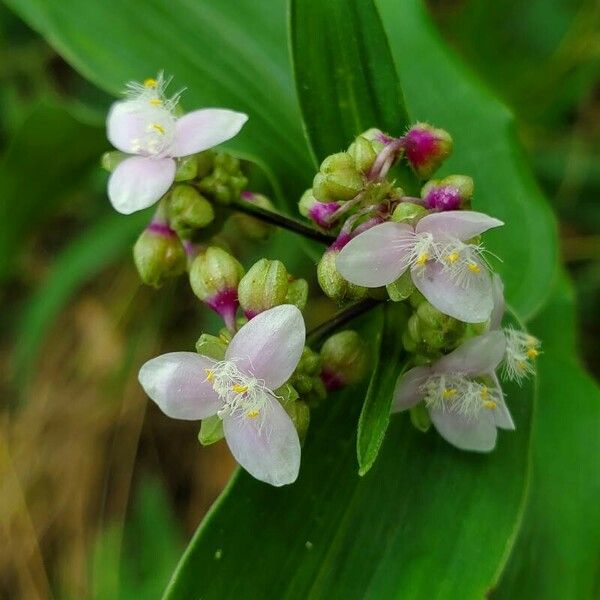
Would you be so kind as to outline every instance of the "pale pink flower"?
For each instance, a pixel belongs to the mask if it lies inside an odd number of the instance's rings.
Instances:
[[[129,84],[129,97],[112,105],[107,120],[107,135],[110,142],[119,150],[132,156],[122,161],[111,175],[108,186],[109,197],[115,209],[125,215],[149,207],[160,199],[168,190],[174,181],[176,170],[176,159],[209,149],[235,136],[247,120],[247,115],[227,109],[209,108],[194,111],[181,116],[175,115],[179,94],[169,98],[164,95],[167,83],[160,76],[156,79],[147,80],[144,84]]]
[[[418,366],[401,375],[396,384],[391,412],[405,411],[424,400],[433,424],[443,438],[460,449],[483,452],[491,451],[495,447],[498,427],[511,430],[515,428],[513,421],[504,400],[500,384],[495,372],[505,353],[506,341],[501,331],[492,331],[485,334],[469,339],[458,348],[429,366]]]
[[[432,305],[445,314],[468,323],[484,322],[489,318],[493,307],[492,282],[483,255],[485,251],[481,245],[468,242],[488,229],[504,225],[501,221],[478,212],[470,211],[450,211],[427,215],[418,221],[415,227],[405,223],[387,222],[375,226],[357,236],[344,246],[336,260],[336,266],[342,276],[352,283],[367,287],[379,287],[393,282],[409,268],[415,286]]]
[[[227,348],[224,360],[220,361],[191,352],[175,352],[162,355],[145,363],[140,370],[139,379],[146,392],[168,416],[178,419],[198,420],[217,415],[222,419],[225,438],[235,459],[255,478],[275,486],[288,484],[296,481],[300,463],[300,443],[294,424],[280,403],[274,391],[289,380],[299,361],[305,344],[305,325],[299,309],[289,304],[274,307],[257,315],[236,333]]]

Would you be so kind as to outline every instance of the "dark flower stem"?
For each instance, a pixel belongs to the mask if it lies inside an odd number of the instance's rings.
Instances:
[[[382,303],[383,301],[369,298],[355,303],[339,311],[325,322],[310,331],[307,335],[306,344],[310,346],[318,342],[324,337],[335,330],[361,315],[369,311]]]
[[[230,208],[258,219],[262,221],[282,228],[312,240],[328,245],[335,241],[335,236],[331,234],[318,231],[301,221],[258,206],[242,199],[238,199],[232,201],[229,205]]]

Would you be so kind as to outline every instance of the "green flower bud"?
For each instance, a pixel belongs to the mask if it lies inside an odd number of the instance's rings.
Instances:
[[[401,202],[394,210],[391,217],[391,220],[397,222],[404,222],[413,226],[424,216],[428,214],[428,212],[423,206],[410,202]]]
[[[165,224],[153,223],[140,235],[133,248],[134,261],[141,280],[146,284],[158,288],[169,278],[178,276],[186,270],[186,255],[181,243],[173,231]]]
[[[313,194],[316,199],[322,202],[327,202],[349,200],[358,194],[364,187],[364,182],[363,178],[356,168],[353,159],[348,153],[343,152],[328,156],[321,165],[320,170],[315,177],[313,181]]]
[[[219,361],[224,359],[227,346],[227,344],[223,338],[204,333],[203,333],[196,343],[196,352]]]
[[[373,147],[373,144],[366,138],[362,136],[358,136],[348,149],[348,154],[352,157],[355,166],[358,171],[365,174],[369,171],[376,159],[377,153]]]
[[[415,288],[410,272],[407,270],[396,280],[386,286],[387,293],[390,299],[395,302],[403,301],[404,300],[411,296]]]
[[[297,431],[301,443],[303,443],[306,437],[310,423],[310,409],[307,403],[301,400],[294,402],[288,413]]]
[[[215,415],[201,420],[201,425],[198,437],[200,444],[204,446],[208,446],[223,439],[224,435],[222,419]]]
[[[424,402],[420,402],[416,405],[410,409],[410,416],[411,422],[415,428],[424,433],[428,431],[431,425],[431,420],[428,412]]]
[[[232,156],[226,153],[219,153],[214,156],[213,163],[213,169],[211,173],[202,177],[198,184],[200,190],[216,201],[222,204],[226,204],[230,203],[232,199],[239,197],[242,191],[247,185],[248,180],[241,171],[239,160]]]
[[[387,144],[393,140],[393,138],[384,133],[380,129],[374,128],[370,128],[360,135],[369,141],[370,141],[376,153],[379,153],[385,146]]]
[[[197,159],[194,155],[190,156],[184,157],[178,160],[176,173],[175,176],[175,182],[187,181],[191,180],[195,178],[197,174]]]
[[[212,171],[214,167],[215,152],[211,150],[208,150],[195,155],[196,163],[197,177],[201,179],[202,178],[208,176]]]
[[[210,246],[195,258],[190,269],[190,284],[196,296],[203,301],[209,301],[220,293],[231,291],[235,291],[244,273],[243,267],[232,255],[217,246]]]
[[[289,275],[283,263],[277,260],[261,259],[253,265],[239,283],[238,290],[238,296],[241,307],[248,318],[252,318],[257,314],[278,305],[285,303],[289,284]]]
[[[321,349],[322,370],[321,377],[327,389],[331,391],[347,385],[356,383],[363,379],[367,372],[369,365],[369,360],[366,345],[355,331],[347,330],[336,333],[326,340]]]
[[[442,328],[448,319],[448,317],[442,313],[427,301],[419,303],[416,314],[421,321],[428,326],[433,327]]]
[[[301,310],[304,310],[307,302],[309,289],[307,281],[303,279],[297,279],[289,282],[285,302],[287,304],[292,304],[296,306]]]
[[[180,184],[173,187],[168,196],[167,207],[169,219],[171,226],[178,234],[182,238],[189,239],[196,230],[206,227],[214,220],[215,216],[214,210],[211,204],[194,187],[184,184]]]
[[[358,300],[363,298],[368,294],[368,289],[351,283],[344,279],[338,271],[336,265],[336,259],[339,252],[332,250],[327,250],[323,255],[317,267],[317,278],[322,291],[330,298],[335,300],[340,303],[353,300]]]
[[[415,289],[411,295],[409,299],[410,303],[413,308],[417,308],[422,302],[426,301],[424,296],[416,289]]]
[[[304,347],[300,360],[294,373],[304,374],[312,376],[319,374],[321,370],[322,363],[320,354],[307,347]]]
[[[412,337],[408,330],[405,330],[402,334],[402,342],[403,346],[407,352],[412,353],[416,352],[418,344]]]
[[[109,151],[104,153],[101,158],[101,167],[109,172],[113,172],[116,167],[125,159],[129,156],[123,152],[117,151]]]
[[[235,213],[230,217],[230,221],[243,235],[252,240],[259,241],[265,241],[274,230],[274,226],[268,224],[256,218],[240,213]],[[270,199],[264,195],[246,191],[241,192],[242,199],[262,208],[270,210],[274,210],[274,206]]]
[[[416,313],[411,315],[408,321],[407,326],[407,331],[410,337],[416,344],[420,344],[422,340],[421,332],[420,328],[421,326],[420,321]]]
[[[310,422],[310,410],[307,404],[299,399],[299,395],[296,389],[289,382],[274,392],[287,414],[288,414],[297,430],[301,442],[303,442]]]

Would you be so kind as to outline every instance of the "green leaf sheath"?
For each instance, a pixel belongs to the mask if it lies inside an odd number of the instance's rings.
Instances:
[[[384,313],[380,318],[380,325],[375,343],[377,347],[371,378],[360,416],[359,421],[357,439],[357,452],[360,475],[364,475],[373,465],[381,448],[390,420],[390,409],[394,387],[399,374],[403,356],[405,352],[400,341],[407,321],[406,306],[388,302],[380,311]]]
[[[557,254],[556,223],[530,171],[526,166],[522,150],[517,141],[513,116],[457,58],[441,39],[420,0],[375,0],[381,13],[404,92],[410,119],[428,121],[451,132],[455,143],[453,153],[438,174],[458,173],[473,176],[475,181],[473,208],[505,221],[505,226],[485,234],[486,247],[500,258],[502,263],[491,257],[492,266],[503,276],[508,300],[523,319],[529,319],[545,302],[556,274]]]
[[[328,0],[293,0],[290,4],[290,38],[297,92],[302,111],[305,129],[314,155],[319,162],[328,155],[345,149],[356,136],[368,128],[375,127],[398,134],[406,127],[408,120],[400,87],[381,20],[371,0]]]

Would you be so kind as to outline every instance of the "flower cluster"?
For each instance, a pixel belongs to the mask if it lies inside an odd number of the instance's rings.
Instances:
[[[485,249],[481,235],[504,224],[499,219],[469,209],[475,186],[466,174],[430,179],[453,148],[449,133],[419,122],[398,139],[373,128],[358,136],[346,151],[326,157],[298,206],[311,225],[277,213],[267,196],[247,190],[250,165],[214,147],[238,134],[248,117],[242,113],[214,107],[183,114],[179,105],[182,92],[167,95],[169,81],[160,74],[155,78],[128,84],[125,98],[112,106],[107,121],[108,138],[117,150],[104,154],[103,165],[110,173],[107,192],[115,209],[126,214],[157,204],[154,215],[134,246],[134,258],[141,280],[155,288],[186,272],[193,293],[206,306],[221,316],[225,327],[216,336],[202,333],[193,352],[171,352],[148,361],[140,370],[139,380],[149,397],[171,418],[201,421],[199,439],[204,446],[224,438],[238,463],[257,479],[278,486],[294,482],[299,472],[301,450],[312,412],[330,392],[362,381],[370,368],[367,344],[356,331],[338,330],[344,323],[383,301],[402,302],[410,313],[398,341],[407,353],[393,394],[392,412],[410,411],[414,425],[425,431],[432,424],[445,439],[462,450],[488,451],[495,447],[497,428],[515,429],[497,374],[520,383],[533,372],[541,343],[531,335],[513,327],[501,328],[505,309],[502,280],[491,268],[492,254]],[[260,258],[246,270],[241,253],[249,243],[266,241],[276,224],[317,241],[329,241],[317,268],[317,278],[325,295],[341,304],[352,303],[311,332],[309,345],[302,313],[309,299],[308,280],[291,275],[281,260]]]
[[[413,311],[401,340],[413,363],[418,365],[399,376],[391,411],[414,410],[413,421],[426,429],[431,422],[445,439],[463,450],[488,451],[495,446],[497,428],[514,429],[496,371],[501,365],[503,376],[520,382],[535,371],[533,365],[541,344],[531,335],[511,328],[500,330],[504,304],[501,278],[490,269],[491,253],[486,250],[480,235],[504,224],[492,216],[469,210],[474,190],[473,179],[461,174],[425,181],[418,196],[410,196],[395,181],[406,174],[393,167],[404,159],[418,178],[429,178],[452,150],[452,139],[448,133],[419,122],[398,139],[372,129],[357,137],[348,150],[325,158],[311,188],[300,200],[300,211],[318,227],[337,232],[337,237],[324,254],[318,267],[319,281],[325,294],[341,302],[364,296],[380,287],[393,302],[406,301]]]

